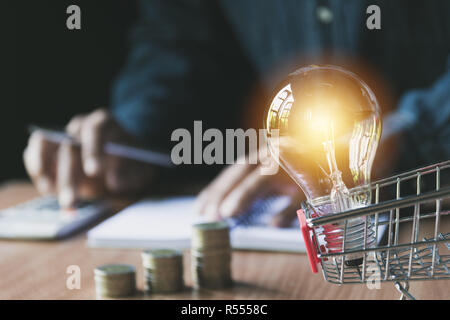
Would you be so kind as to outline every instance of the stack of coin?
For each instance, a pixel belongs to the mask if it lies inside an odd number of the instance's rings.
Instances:
[[[176,250],[163,249],[159,250],[147,250],[142,253],[142,257],[145,283],[145,291],[148,293],[172,293],[181,291],[184,287],[183,276],[183,272],[182,253]]]
[[[101,297],[123,297],[133,295],[136,290],[136,272],[134,266],[122,264],[110,264],[97,267],[94,271],[94,276],[97,295]]]
[[[198,288],[218,289],[227,287],[232,284],[231,273],[231,252],[229,230],[229,225],[225,222],[214,222],[212,223],[202,223],[194,225],[193,228],[191,243],[191,257],[192,279],[194,288]]]

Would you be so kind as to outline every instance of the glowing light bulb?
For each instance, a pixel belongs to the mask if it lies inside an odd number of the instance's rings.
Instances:
[[[375,96],[369,87],[356,75],[340,67],[325,65],[327,66],[310,66],[299,69],[292,73],[283,81],[274,95],[266,115],[266,124],[268,145],[273,155],[277,155],[279,164],[299,186],[306,196],[308,202],[319,216],[339,212],[371,204],[371,191],[369,185],[372,165],[381,134],[381,122],[379,106]],[[334,234],[327,239],[328,250],[336,251],[341,249],[342,231],[338,225],[329,230]],[[353,250],[362,247],[361,236],[345,241]],[[347,230],[362,228],[361,218],[349,221]],[[374,241],[371,231],[367,242],[370,246]]]

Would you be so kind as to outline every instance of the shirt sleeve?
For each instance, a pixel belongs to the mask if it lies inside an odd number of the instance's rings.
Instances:
[[[149,146],[164,149],[168,148],[171,134],[175,128],[192,128],[194,120],[204,120],[206,126],[215,126],[215,121],[223,122],[231,116],[230,112],[243,98],[246,86],[249,82],[249,67],[239,50],[229,50],[229,46],[237,46],[236,41],[228,29],[224,27],[223,19],[214,1],[196,0],[149,0],[139,2],[140,19],[135,26],[131,35],[131,50],[126,64],[113,88],[112,99],[112,114],[123,128]]]
[[[384,118],[383,133],[384,138],[396,134],[401,134],[400,152],[400,156],[398,160],[399,166],[399,170],[406,170],[431,164],[450,159],[450,66],[446,73],[442,76],[429,88],[412,90],[404,94],[400,100],[398,109],[393,113]]]

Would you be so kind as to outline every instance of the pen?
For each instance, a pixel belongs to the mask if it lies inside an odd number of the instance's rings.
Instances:
[[[155,151],[146,149],[138,148],[112,142],[106,142],[104,145],[104,152],[107,154],[121,157],[155,165],[166,167],[173,167],[174,165],[169,155]],[[40,127],[35,125],[31,125],[27,128],[29,132],[39,131],[43,133],[46,139],[52,142],[58,143],[65,142],[69,142],[75,145],[81,145],[78,141],[64,132],[56,130]]]

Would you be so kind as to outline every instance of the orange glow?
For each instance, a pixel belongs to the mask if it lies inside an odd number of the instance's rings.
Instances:
[[[278,143],[270,139],[270,133],[272,129],[277,129],[279,133],[279,145],[274,147],[279,148],[280,164],[301,187],[308,197],[329,194],[331,185],[330,177],[332,172],[341,172],[345,183],[349,187],[370,181],[370,171],[380,134],[381,125],[378,105],[375,97],[368,87],[355,75],[338,67],[318,66],[310,66],[298,70],[290,75],[273,98],[267,114],[266,125],[269,144]]]

